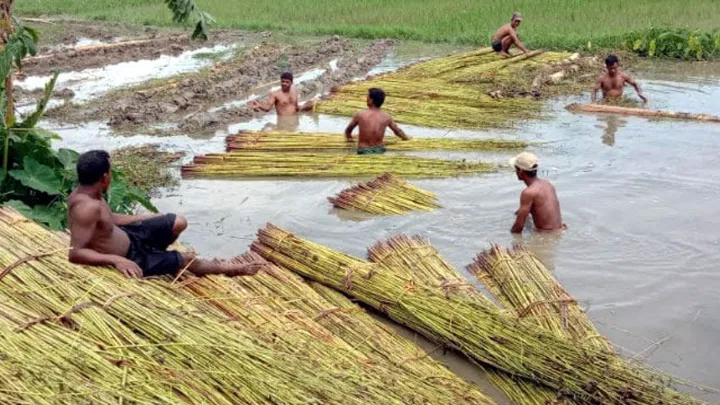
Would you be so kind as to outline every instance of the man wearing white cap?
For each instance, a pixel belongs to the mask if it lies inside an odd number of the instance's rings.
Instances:
[[[528,152],[523,152],[508,161],[515,169],[518,179],[526,184],[527,188],[521,192],[520,207],[516,214],[516,219],[511,229],[511,233],[521,233],[523,229],[528,215],[532,215],[535,228],[541,231],[551,231],[565,228],[562,220],[560,206],[554,186],[550,182],[538,178],[537,173],[539,161],[536,155]]]
[[[511,22],[500,27],[493,36],[491,40],[492,47],[494,51],[502,56],[507,57],[511,56],[509,53],[509,49],[514,45],[524,53],[528,53],[528,50],[519,39],[516,31],[522,21],[522,15],[518,12],[514,12],[511,18]]]

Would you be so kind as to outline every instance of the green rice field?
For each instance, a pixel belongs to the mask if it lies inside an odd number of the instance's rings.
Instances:
[[[321,34],[334,34],[364,38],[392,38],[480,45],[489,44],[489,37],[498,26],[508,21],[513,11],[521,11],[526,19],[520,30],[521,37],[529,46],[559,49],[575,49],[587,47],[589,41],[593,47],[613,47],[618,45],[620,36],[631,31],[655,26],[673,28],[687,28],[711,31],[720,28],[720,0],[691,0],[684,2],[669,0],[368,0],[282,0],[260,1],[236,0],[195,0],[198,5],[213,14],[219,27],[261,30],[283,30],[296,33]],[[23,0],[16,3],[17,10],[24,15],[61,15],[98,20],[117,21],[136,24],[159,25],[171,24],[170,14],[162,0]]]

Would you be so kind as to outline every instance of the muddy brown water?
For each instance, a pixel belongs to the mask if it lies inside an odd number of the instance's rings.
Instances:
[[[554,235],[527,232],[516,238],[509,231],[522,187],[510,170],[488,175],[411,182],[436,193],[445,208],[433,212],[378,218],[339,214],[329,206],[326,198],[353,184],[355,180],[189,180],[154,201],[160,210],[181,213],[188,218],[191,227],[181,239],[202,254],[229,257],[245,251],[259,229],[269,221],[298,235],[363,258],[367,248],[376,241],[400,233],[426,235],[443,255],[463,271],[475,254],[493,243],[504,245],[521,242],[551,266],[565,287],[581,301],[602,333],[608,336],[625,356],[637,358],[674,375],[710,386],[720,387],[720,353],[716,348],[720,335],[720,177],[715,173],[720,166],[720,125],[605,115],[572,114],[562,108],[569,102],[588,100],[586,95],[550,102],[553,119],[527,122],[509,131],[446,131],[404,126],[413,136],[494,137],[517,138],[540,143],[529,148],[541,158],[541,175],[551,180],[557,188],[568,230]],[[651,100],[650,108],[720,114],[720,68],[717,64],[695,65],[661,65],[644,66],[638,77]],[[100,147],[112,148],[155,141],[170,149],[183,149],[191,153],[221,152],[225,130],[203,140],[186,136],[159,138],[147,136],[115,137],[102,124],[59,129],[65,144],[81,150]],[[319,115],[299,118],[298,130],[342,132],[348,118]],[[434,353],[464,377],[485,386],[475,369],[459,357]],[[430,155],[506,162],[510,155],[506,153],[434,153]],[[229,130],[258,129],[276,124],[276,117],[269,116],[232,126]],[[378,69],[409,61],[401,56],[392,55]],[[720,403],[720,395],[689,391],[713,403]]]

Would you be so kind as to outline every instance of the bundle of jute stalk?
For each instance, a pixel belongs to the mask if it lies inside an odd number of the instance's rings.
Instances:
[[[318,133],[261,132],[247,131],[243,131],[226,137],[226,151],[233,152],[282,151],[287,152],[350,151],[354,151],[356,147],[356,142],[348,142],[342,134]],[[521,149],[528,146],[527,142],[493,139],[465,139],[443,138],[413,138],[408,141],[401,141],[396,138],[385,138],[385,144],[390,151],[421,151],[444,150],[494,150]]]
[[[546,267],[533,255],[521,247],[517,246],[510,250],[503,249],[494,244],[490,249],[480,253],[468,268],[508,310],[516,311],[517,316],[544,328],[559,336],[579,340],[605,351],[612,352],[612,347],[604,337],[599,334],[590,320],[574,298],[568,293]]]
[[[370,358],[314,320],[323,311],[332,307],[328,304],[311,305],[313,298],[322,301],[307,285],[297,278],[282,277],[278,268],[267,268],[254,277],[231,279],[218,277],[194,278],[182,284],[195,295],[219,308],[233,320],[231,324],[245,331],[252,331],[259,339],[266,340],[291,353],[301,350],[304,358],[323,359],[324,364],[334,364],[333,368],[338,376],[349,375],[361,383],[368,396],[389,401],[405,398],[409,403],[454,403],[447,395],[453,392],[440,390],[418,376],[401,372],[400,368],[391,363]],[[249,262],[253,258],[235,258],[240,262]],[[391,385],[393,390],[387,390],[386,385]]]
[[[393,319],[478,361],[514,375],[542,383],[581,404],[695,404],[700,402],[656,383],[636,367],[609,353],[587,346],[579,345],[502,313],[492,306],[460,296],[448,297],[433,287],[420,285],[386,267],[367,262],[299,238],[271,225],[258,232],[258,238],[252,245],[252,249],[267,259],[311,279],[343,292],[387,314]]]
[[[486,47],[476,51],[420,62],[394,72],[361,82],[350,83],[334,89],[330,96],[315,107],[317,111],[331,114],[352,115],[358,110],[364,108],[364,101],[368,88],[379,87],[386,91],[388,97],[383,107],[399,122],[433,127],[460,128],[512,127],[520,120],[541,118],[543,114],[542,105],[536,98],[576,93],[596,77],[590,70],[597,69],[597,63],[591,63],[592,58],[582,58],[577,54],[536,51],[507,58],[502,58]]]
[[[512,127],[517,121],[538,118],[541,112],[541,104],[530,99],[522,98],[504,99],[498,100],[487,93],[492,89],[453,83],[441,79],[409,80],[398,79],[391,76],[385,76],[367,81],[354,83],[335,89],[328,99],[317,106],[319,112],[343,115],[351,115],[365,107],[364,100],[370,87],[381,87],[388,96],[383,107],[398,122],[432,127],[461,128]]]
[[[396,272],[401,272],[419,283],[442,288],[446,294],[455,294],[459,293],[466,297],[477,300],[486,305],[494,306],[491,302],[462,276],[454,267],[447,262],[427,239],[419,236],[407,236],[402,234],[377,243],[368,249],[368,259],[372,262],[384,265]],[[524,405],[573,404],[566,398],[560,398],[555,390],[525,379],[515,378],[509,374],[486,366],[485,371],[491,383],[499,389],[516,405]]]
[[[252,329],[261,328],[264,332],[260,336],[269,336],[280,340],[294,350],[301,346],[307,356],[324,356],[339,357],[356,365],[360,363],[366,371],[392,388],[394,393],[403,395],[409,403],[458,404],[493,404],[490,400],[477,390],[428,357],[421,349],[411,342],[390,332],[342,295],[324,294],[332,297],[332,303],[325,299],[299,277],[273,264],[267,263],[256,277],[233,278],[209,277],[184,281],[183,287],[216,306],[235,320],[233,324]],[[262,258],[252,252],[232,259],[238,263],[262,262]],[[257,313],[257,306],[265,306],[272,311],[260,311],[272,316],[248,318],[248,313]],[[315,350],[326,350],[319,355]],[[299,337],[302,343],[296,342]]]
[[[325,178],[374,176],[389,172],[403,177],[430,178],[447,177],[470,174],[491,172],[495,170],[494,166],[486,163],[424,158],[413,156],[391,155],[354,155],[318,153],[259,152],[255,153],[233,153],[196,156],[193,163],[182,167],[182,176],[225,177],[308,177]]]
[[[413,211],[429,211],[441,207],[434,193],[412,186],[399,177],[391,174],[386,173],[366,183],[362,183],[341,191],[337,196],[328,198],[329,202],[336,208],[358,211],[378,215],[401,215]]]
[[[242,314],[242,320],[235,319],[212,302],[189,292],[182,285],[165,280],[129,280],[114,270],[71,265],[67,260],[68,235],[53,234],[10,210],[0,209],[0,308],[6,316],[0,321],[2,358],[14,360],[0,362],[0,373],[5,379],[0,394],[5,403],[102,403],[305,404],[309,403],[406,404],[409,383],[403,376],[386,381],[381,378],[390,374],[380,366],[371,367],[347,345],[312,346],[312,352],[305,352],[310,339],[303,333],[294,333],[281,320],[285,313],[273,312],[268,305],[250,306]],[[394,390],[392,383],[401,382],[402,390]],[[27,354],[21,351],[23,346],[34,346]],[[43,368],[60,367],[43,374]],[[262,326],[265,321],[273,322],[272,326]]]

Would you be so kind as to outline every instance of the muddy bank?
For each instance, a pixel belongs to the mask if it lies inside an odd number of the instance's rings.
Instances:
[[[48,115],[62,121],[77,122],[92,120],[107,121],[112,128],[124,130],[155,127],[158,123],[169,129],[159,130],[164,133],[177,132],[178,126],[183,132],[211,129],[251,117],[254,113],[242,103],[235,107],[223,108],[228,103],[261,94],[264,98],[283,71],[292,71],[298,79],[303,72],[313,71],[321,77],[313,80],[313,75],[307,76],[308,83],[298,83],[297,89],[302,98],[310,97],[334,85],[346,82],[367,72],[387,54],[393,45],[388,41],[378,41],[367,47],[336,36],[322,40],[290,45],[266,42],[228,60],[222,60],[210,67],[193,73],[179,75],[162,81],[150,81],[131,88],[114,91],[83,105],[66,105],[50,111]]]
[[[379,40],[364,48],[351,50],[333,63],[318,79],[305,81],[297,84],[294,87],[301,101],[307,100],[319,95],[326,94],[335,86],[346,83],[358,77],[363,77],[390,52],[394,44],[393,40]],[[220,109],[194,114],[183,118],[179,124],[180,129],[187,131],[199,131],[217,128],[235,122],[246,120],[261,114],[254,111],[246,105],[225,107]],[[255,99],[264,99],[269,95],[265,94]]]
[[[239,38],[241,34],[226,32],[216,32],[208,42],[192,41],[187,33],[179,33],[155,35],[136,37],[119,42],[98,44],[50,50],[33,57],[25,59],[23,65],[23,72],[25,76],[47,75],[56,70],[62,72],[77,71],[130,61],[149,59],[155,59],[163,55],[177,55],[183,52],[220,43],[226,43]]]

